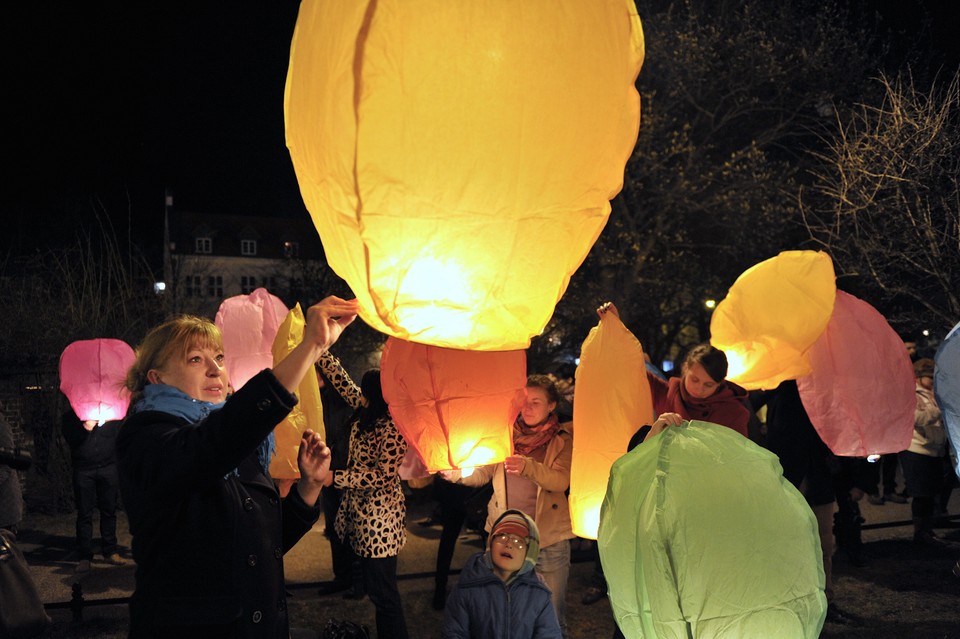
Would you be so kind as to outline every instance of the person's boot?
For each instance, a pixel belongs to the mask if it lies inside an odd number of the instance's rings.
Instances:
[[[935,548],[941,548],[945,546],[945,542],[937,537],[932,528],[932,517],[914,517],[914,535],[913,539],[914,543],[920,546]]]
[[[851,564],[856,567],[861,567],[865,565],[862,554],[861,524],[865,521],[861,514],[857,503],[849,497],[838,501],[838,510],[834,515],[834,525],[833,530],[837,543],[838,549],[843,550]]]

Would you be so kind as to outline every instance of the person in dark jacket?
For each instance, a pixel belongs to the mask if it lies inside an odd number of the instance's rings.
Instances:
[[[441,633],[442,639],[558,639],[562,636],[550,592],[534,570],[539,552],[539,534],[534,520],[519,510],[510,509],[501,514],[492,527],[486,552],[477,553],[468,559],[462,571],[457,585],[447,601]]]
[[[135,590],[130,603],[130,637],[285,638],[289,636],[282,557],[318,519],[320,489],[329,470],[330,450],[313,430],[304,431],[298,457],[300,479],[283,500],[267,472],[272,430],[298,402],[294,392],[312,365],[356,316],[357,302],[330,297],[308,310],[303,340],[275,368],[262,371],[227,399],[229,386],[219,329],[207,319],[184,316],[159,325],[146,336],[125,382],[133,397],[130,413],[120,429],[117,444],[121,491],[130,523],[133,555],[137,564]]]
[[[122,565],[126,563],[119,555],[116,529],[119,484],[115,445],[120,421],[109,421],[99,424],[95,421],[81,421],[71,409],[62,415],[61,426],[62,433],[71,450],[74,494],[77,512],[76,527],[76,540],[79,559],[75,570],[82,573],[90,570],[93,557],[93,509],[98,508],[102,554],[107,564]]]

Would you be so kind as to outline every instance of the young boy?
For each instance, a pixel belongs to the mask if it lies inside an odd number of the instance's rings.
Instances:
[[[511,509],[504,512],[493,525],[488,542],[488,550],[471,556],[462,570],[457,586],[447,601],[441,635],[445,639],[561,639],[561,632],[549,590],[533,570],[539,553],[539,533],[533,520],[520,511]]]

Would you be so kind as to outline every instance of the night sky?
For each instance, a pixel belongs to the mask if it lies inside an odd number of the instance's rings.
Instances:
[[[78,212],[100,207],[121,225],[129,218],[137,236],[151,238],[160,231],[165,187],[173,190],[176,207],[203,212],[293,216],[306,215],[284,141],[282,104],[288,52],[299,3],[294,0],[198,0],[191,2],[31,2],[7,11],[5,43],[4,93],[10,104],[4,147],[10,171],[1,204],[6,227],[5,240],[14,246],[44,241],[36,230],[71,232],[65,220],[78,219]],[[921,0],[876,0],[893,31],[908,32],[917,27],[911,8]],[[935,38],[928,44],[945,50],[955,65],[957,51],[944,8],[934,26]],[[948,2],[925,3],[945,8]]]

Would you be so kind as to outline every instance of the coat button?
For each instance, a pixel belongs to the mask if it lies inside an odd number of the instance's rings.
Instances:
[[[267,399],[261,399],[256,403],[257,408],[261,411],[266,411],[270,409],[272,405],[271,400]]]
[[[252,617],[252,622],[255,624],[259,624],[262,619],[262,612],[258,610],[253,612]]]
[[[286,604],[285,599],[279,599],[277,605],[277,607],[278,611],[282,612],[286,610]]]
[[[279,548],[275,548],[274,552],[275,558],[280,559],[282,558],[282,553],[283,555],[281,548],[277,547]]]
[[[274,497],[272,497],[269,499],[269,503],[274,506],[278,504],[278,499]]]
[[[251,511],[254,507],[253,498],[248,497],[243,500],[242,504],[244,511]]]
[[[252,554],[248,556],[247,561],[248,566],[252,567],[256,566],[258,560],[256,555]]]
[[[558,509],[558,504],[554,504],[550,507],[553,509]]]

